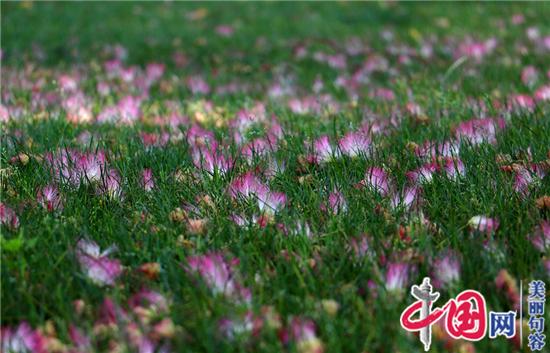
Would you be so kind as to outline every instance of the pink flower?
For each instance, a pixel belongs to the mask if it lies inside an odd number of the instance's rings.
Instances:
[[[409,280],[410,265],[403,263],[388,263],[387,268],[385,280],[385,286],[388,291],[400,291],[404,290]]]
[[[254,157],[264,157],[273,151],[270,144],[266,139],[258,138],[245,145],[242,149],[242,154],[249,162],[253,162]]]
[[[270,191],[266,194],[258,196],[259,207],[261,211],[271,214],[275,213],[284,207],[286,203],[286,195],[283,193]]]
[[[516,94],[518,95],[513,95],[509,97],[508,104],[508,109],[511,110],[518,110],[524,109],[532,112],[535,107],[535,102],[533,98],[527,95],[521,94]]]
[[[386,172],[382,168],[376,167],[372,167],[367,170],[365,174],[365,179],[360,183],[366,186],[377,192],[382,196],[386,196],[390,190],[389,178]]]
[[[314,153],[314,157],[317,162],[326,162],[338,156],[338,151],[335,151],[331,145],[328,136],[323,136],[314,141],[313,145]]]
[[[454,142],[449,141],[445,141],[441,143],[429,141],[427,141],[421,146],[417,147],[415,152],[418,157],[423,158],[435,158],[440,156],[447,157],[458,156],[460,146]]]
[[[231,37],[234,33],[234,29],[232,26],[228,25],[220,25],[216,27],[216,33],[223,37]]]
[[[210,146],[216,142],[215,138],[213,133],[204,129],[198,125],[192,125],[187,132],[186,139],[188,143],[191,147]]]
[[[433,263],[432,265],[434,277],[437,282],[437,286],[445,286],[455,282],[459,281],[460,277],[460,261],[457,254],[453,252],[448,252],[443,255],[438,257]]]
[[[339,191],[335,190],[329,194],[328,201],[328,209],[325,205],[325,210],[333,214],[336,214],[347,211],[347,203],[345,199],[343,194]]]
[[[296,344],[298,352],[309,353],[323,353],[324,349],[322,341],[317,337],[315,324],[312,320],[301,317],[294,317],[289,325],[290,337]]]
[[[141,109],[140,107],[141,103],[141,99],[137,97],[130,96],[126,96],[119,101],[117,105],[118,112],[119,116],[119,122],[125,124],[132,125],[135,121],[139,119],[141,115]]]
[[[121,183],[121,178],[118,172],[113,169],[109,169],[102,178],[100,185],[98,187],[97,191],[99,195],[104,195],[110,198],[115,199],[121,199],[123,195]]]
[[[464,56],[472,58],[477,62],[481,62],[483,58],[492,52],[495,48],[497,44],[496,39],[489,39],[483,42],[479,42],[473,41],[469,39],[459,45],[455,56],[458,58]]]
[[[60,89],[65,92],[73,92],[78,90],[78,81],[77,77],[69,75],[64,74],[59,76],[58,80],[58,84]]]
[[[433,162],[424,165],[417,169],[406,173],[407,178],[414,184],[418,184],[429,183],[433,180],[433,174],[437,172],[438,168],[438,164]]]
[[[37,202],[45,209],[49,212],[53,212],[54,211],[63,209],[63,204],[60,192],[54,185],[48,185],[38,191],[37,196]]]
[[[465,175],[465,167],[463,163],[459,158],[454,158],[448,157],[444,159],[443,169],[449,179],[455,180],[460,177]]]
[[[543,220],[536,228],[533,234],[529,238],[534,247],[539,251],[543,253],[550,247],[550,221]]]
[[[195,94],[207,94],[210,92],[210,88],[207,82],[200,76],[192,76],[187,79],[187,86],[192,93]]]
[[[234,179],[229,186],[229,193],[231,197],[235,199],[244,198],[248,198],[252,197],[261,198],[269,193],[269,188],[265,185],[251,172],[247,172],[247,173]]]
[[[531,87],[535,84],[538,78],[538,73],[535,67],[533,66],[526,66],[522,71],[521,76],[521,80],[526,86]]]
[[[468,222],[469,227],[473,230],[481,232],[481,233],[490,234],[498,229],[499,223],[497,219],[493,218],[486,217],[486,216],[479,215],[471,218]]]
[[[394,209],[401,208],[408,210],[413,204],[417,200],[421,190],[417,187],[406,187],[401,194],[396,193],[392,198],[391,204]]]
[[[194,165],[199,169],[203,170],[207,172],[211,175],[213,175],[217,172],[223,175],[230,171],[233,167],[233,160],[230,158],[224,156],[216,150],[216,143],[209,147],[199,147],[192,150],[192,157]]]
[[[109,258],[109,254],[115,250],[115,247],[110,247],[102,252],[97,244],[90,240],[82,239],[77,242],[76,249],[76,257],[82,269],[90,280],[96,284],[103,286],[104,285],[112,286],[115,282],[122,272],[122,266],[118,260]]]
[[[366,135],[361,132],[348,132],[345,136],[340,139],[338,143],[340,150],[344,154],[350,157],[363,156],[369,156],[371,152],[372,147],[370,138]]]
[[[550,101],[550,85],[544,85],[546,86],[542,86],[538,89],[536,91],[534,95],[535,99],[538,101]]]
[[[545,176],[546,172],[540,167],[536,164],[532,164],[531,166],[518,168],[515,172],[514,179],[514,190],[524,196],[528,194],[530,186],[536,183],[541,180]]]
[[[2,327],[0,331],[1,335],[0,334],[1,339],[0,346],[2,352],[10,353],[13,352],[21,352],[44,353],[48,352],[48,347],[47,349],[48,342],[46,337],[41,334],[39,330],[33,330],[27,322],[21,322],[17,328],[15,329],[8,327]]]
[[[160,133],[162,134],[152,133],[143,132],[139,134],[142,142],[147,149],[149,149],[152,147],[162,147],[166,146],[170,139],[170,134],[166,132]]]
[[[505,127],[505,123],[503,119],[484,118],[482,119],[474,119],[462,122],[458,126],[455,131],[455,136],[460,140],[464,140],[474,145],[480,144],[485,142],[493,144],[496,143],[496,133]]]
[[[350,240],[349,245],[350,248],[356,258],[361,259],[366,257],[370,257],[374,256],[373,252],[369,244],[369,237],[366,235],[362,235],[359,237],[355,237]]]
[[[146,73],[147,81],[150,82],[155,82],[160,79],[163,75],[165,70],[165,68],[164,64],[155,63],[151,63],[147,65],[146,69]]]
[[[0,202],[0,223],[13,229],[17,229],[19,226],[19,220],[16,214],[12,209],[7,206],[2,202]]]
[[[221,253],[207,253],[209,254],[194,256],[188,258],[188,269],[190,273],[199,275],[214,294],[222,294],[227,297],[240,301],[249,302],[251,298],[251,294],[249,289],[242,286],[238,280],[239,275],[236,269],[239,263],[238,259],[227,261]]]
[[[147,192],[149,192],[153,190],[155,186],[155,184],[153,174],[151,169],[150,168],[146,168],[142,170],[141,187]]]

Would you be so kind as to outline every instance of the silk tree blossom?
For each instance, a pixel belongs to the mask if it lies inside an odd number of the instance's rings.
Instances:
[[[465,167],[463,162],[458,158],[447,157],[443,159],[442,163],[443,165],[443,170],[449,179],[456,180],[460,177],[465,176]]]
[[[199,94],[208,94],[210,91],[210,87],[203,77],[199,76],[192,76],[188,78],[187,77],[186,83],[188,88],[192,93],[196,95]]]
[[[528,194],[531,186],[538,183],[545,177],[546,173],[543,168],[536,164],[532,164],[529,166],[521,166],[515,170],[513,187],[515,191],[524,196]]]
[[[93,119],[93,115],[90,107],[90,103],[88,98],[84,96],[83,92],[77,92],[63,100],[62,105],[67,115],[67,119],[69,122],[81,124],[82,123],[90,123]]]
[[[244,199],[253,199],[257,201],[260,211],[272,215],[284,207],[286,203],[286,194],[279,192],[271,191],[268,186],[264,184],[251,172],[247,172],[247,173],[233,180],[229,186],[228,191],[230,196],[235,200]]]
[[[153,175],[152,169],[148,168],[146,168],[142,170],[140,183],[142,188],[147,192],[148,192],[152,191],[155,187],[155,183]]]
[[[119,173],[114,169],[109,169],[102,177],[102,179],[97,188],[97,193],[100,195],[104,195],[112,199],[122,199],[123,195],[122,184],[121,186],[122,180]]]
[[[492,144],[496,143],[496,135],[498,131],[504,129],[505,125],[504,119],[500,118],[483,118],[481,119],[473,119],[460,123],[455,130],[455,135],[457,139],[468,142],[473,145],[477,145],[483,143],[488,143]]]
[[[255,317],[253,313],[249,311],[243,317],[233,318],[224,318],[219,321],[218,326],[219,331],[228,339],[233,340],[240,336],[254,334],[252,335],[259,333],[262,327],[263,323],[261,317]]]
[[[12,229],[16,229],[19,228],[20,222],[19,224],[19,219],[15,212],[15,211],[7,206],[2,202],[0,202],[0,223]]]
[[[314,141],[313,146],[313,154],[314,160],[318,163],[326,162],[330,160],[339,156],[339,152],[332,147],[329,140],[329,136],[323,136]]]
[[[260,211],[273,215],[284,207],[286,203],[287,199],[285,193],[279,192],[270,191],[265,194],[258,195],[258,203]]]
[[[294,343],[295,341],[297,351],[301,353],[324,353],[324,346],[322,341],[317,337],[315,324],[312,320],[302,317],[294,317],[289,324],[289,337]],[[287,339],[286,335],[283,339],[283,343],[286,343]]]
[[[253,161],[254,157],[265,157],[269,154],[275,151],[274,146],[271,145],[270,142],[265,139],[261,138],[257,138],[245,145],[241,150],[241,155],[246,158],[249,163]]]
[[[389,194],[391,188],[388,174],[382,168],[378,167],[372,167],[366,170],[365,177],[361,182],[361,185],[363,185],[378,193],[382,196],[385,196]]]
[[[194,124],[189,129],[187,132],[186,137],[187,142],[191,147],[195,148],[207,146],[216,146],[218,145],[214,136],[212,132],[204,129],[198,125]]]
[[[416,185],[420,184],[429,183],[433,180],[433,175],[438,171],[439,167],[436,162],[432,162],[423,165],[417,169],[406,173],[407,178],[414,184]]]
[[[353,254],[355,258],[359,259],[368,258],[373,258],[375,254],[370,245],[369,238],[366,234],[360,235],[362,236],[351,238],[349,244],[349,248]]]
[[[103,109],[97,117],[97,123],[111,123],[115,124],[117,123],[127,125],[132,125],[141,118],[141,103],[142,99],[138,97],[132,96],[126,96],[119,100],[116,106],[108,106]]]
[[[459,45],[455,54],[455,57],[458,58],[465,56],[473,59],[479,63],[496,48],[497,42],[495,38],[491,38],[485,41],[476,41],[469,39],[463,42]]]
[[[140,133],[140,138],[142,142],[146,149],[150,150],[154,147],[165,147],[168,143],[170,139],[170,135],[168,132],[156,133],[151,133],[144,132]]]
[[[332,214],[342,213],[346,212],[348,208],[347,203],[343,194],[339,190],[335,190],[329,193],[328,199],[328,203],[326,205],[322,205],[322,209]]]
[[[49,212],[51,212],[63,209],[63,200],[61,194],[59,190],[56,186],[52,185],[48,185],[38,190],[37,197],[37,201],[43,208]]]
[[[101,252],[99,245],[93,241],[86,239],[81,239],[77,242],[76,249],[76,257],[80,265],[82,270],[91,281],[100,286],[113,286],[116,279],[122,274],[122,266],[118,260],[110,258],[109,255],[117,249],[113,246],[112,246]]]
[[[437,287],[441,287],[450,285],[459,281],[460,279],[460,273],[461,267],[460,260],[457,254],[451,251],[449,251],[437,257],[434,261],[432,265],[433,270],[432,270],[435,281],[434,282],[435,286],[437,283]]]
[[[397,263],[388,263],[385,278],[385,287],[388,291],[393,292],[398,292],[403,291],[408,283],[411,270],[410,264],[395,262]]]
[[[192,155],[193,162],[196,168],[206,171],[209,175],[213,175],[217,173],[224,175],[232,169],[234,164],[233,160],[229,157],[225,157],[224,155],[217,151],[216,145],[218,144],[214,143],[211,147],[203,146],[193,149],[191,153]]]
[[[427,159],[431,159],[439,157],[449,157],[458,156],[460,148],[460,145],[453,141],[444,141],[440,143],[432,141],[425,141],[422,146],[415,147],[415,153],[418,157]]]
[[[535,100],[539,102],[544,101],[550,101],[550,85],[544,85],[546,86],[542,86],[536,90],[534,96]]]
[[[370,138],[365,134],[359,131],[357,132],[349,132],[343,137],[339,140],[338,145],[342,153],[347,156],[352,157],[362,156],[367,157],[371,154],[372,150],[372,144]]]
[[[106,162],[106,157],[104,152],[100,151],[84,153],[74,150],[67,149],[60,150],[55,153],[46,153],[44,157],[45,163],[50,170],[51,175],[55,181],[68,183],[76,187],[82,183],[93,183],[101,181],[103,175],[105,170]]]
[[[531,112],[535,109],[535,100],[531,96],[523,94],[516,94],[510,96],[508,100],[508,109],[511,111],[520,111],[525,110]]]
[[[44,353],[49,352],[48,345],[48,339],[39,330],[33,330],[27,322],[21,322],[16,328],[8,327],[8,326],[0,328],[0,338],[1,336],[0,347],[2,352],[10,353],[21,352]]]
[[[239,259],[226,260],[222,253],[208,253],[208,254],[193,256],[188,259],[188,272],[199,276],[210,290],[215,294],[221,294],[238,302],[250,303],[251,297],[251,293],[249,289],[241,285],[237,268],[239,264]]]
[[[542,253],[546,252],[546,250],[550,249],[550,221],[543,220],[535,229],[531,236],[529,236],[529,239],[535,248]]]
[[[251,172],[247,172],[233,180],[229,186],[229,194],[233,199],[248,198],[259,198],[268,194],[269,188],[265,185]]]
[[[418,201],[421,189],[415,185],[411,187],[405,187],[401,193],[396,193],[392,196],[391,201],[391,206],[395,209],[402,209],[406,210],[410,209],[413,204]]]
[[[490,218],[486,216],[482,215],[477,215],[479,216],[474,216],[468,221],[468,225],[471,230],[480,232],[481,233],[490,234],[494,232],[498,229],[499,225],[499,221],[495,218]]]
[[[531,87],[535,86],[539,76],[537,69],[533,66],[526,66],[522,71],[521,76],[521,80],[526,87]]]

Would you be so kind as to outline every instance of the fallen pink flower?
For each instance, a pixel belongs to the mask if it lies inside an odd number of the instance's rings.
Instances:
[[[2,202],[0,202],[0,223],[13,229],[17,229],[19,226],[19,220],[16,214],[12,209],[7,206]]]
[[[473,217],[468,221],[468,225],[471,230],[482,232],[480,233],[490,234],[494,232],[498,229],[499,225],[499,221],[494,218],[485,217],[487,216],[478,215]]]
[[[115,259],[112,259],[108,256],[116,249],[113,245],[101,253],[100,248],[94,241],[82,239],[77,242],[76,249],[76,257],[82,269],[90,280],[96,284],[103,286],[104,285],[112,286],[117,278],[122,274],[122,267],[119,261]]]
[[[359,132],[349,132],[343,137],[339,140],[338,145],[342,153],[350,157],[354,157],[359,156],[368,157],[372,150],[372,146],[371,141],[369,137],[363,133],[358,131]]]
[[[153,190],[155,186],[155,183],[152,171],[150,168],[144,168],[141,174],[141,187],[147,192],[149,192]]]
[[[534,247],[539,251],[543,253],[550,247],[550,221],[543,220],[535,229],[533,233],[529,238]]]
[[[51,185],[47,185],[39,190],[37,194],[37,202],[45,209],[49,212],[51,212],[63,209],[63,201],[60,192],[57,187]]]

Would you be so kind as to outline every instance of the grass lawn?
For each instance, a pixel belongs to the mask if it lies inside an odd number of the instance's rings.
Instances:
[[[451,339],[441,321],[432,327],[432,352],[520,352],[519,326],[523,327],[523,350],[529,351],[527,317],[519,321],[519,307],[525,308],[530,280],[550,280],[550,53],[550,3],[465,3],[249,2],[245,3],[121,2],[1,2],[1,67],[0,146],[1,300],[2,352],[376,352],[419,352],[423,348],[418,336],[400,328],[400,314],[414,301],[409,288],[428,276],[440,296],[435,309],[468,288],[484,294],[488,312],[518,311],[515,339],[486,337],[478,342]]]

